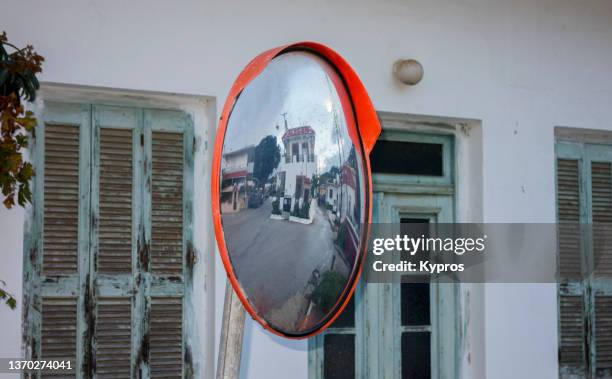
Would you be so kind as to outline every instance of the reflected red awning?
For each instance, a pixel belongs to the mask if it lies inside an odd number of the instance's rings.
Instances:
[[[222,180],[233,179],[237,178],[246,177],[247,175],[247,171],[245,170],[240,170],[242,171],[237,171],[228,173],[224,173],[223,176]]]

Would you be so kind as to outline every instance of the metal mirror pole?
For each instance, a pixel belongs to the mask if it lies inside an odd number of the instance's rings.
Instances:
[[[226,288],[219,351],[216,379],[239,379],[239,374],[242,350],[245,315],[244,309],[238,297],[235,293],[229,281],[227,281]]]

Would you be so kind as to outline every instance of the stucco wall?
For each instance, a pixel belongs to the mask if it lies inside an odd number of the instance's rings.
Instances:
[[[342,54],[360,75],[378,110],[413,114],[481,120],[481,160],[467,162],[482,170],[482,182],[465,184],[482,193],[481,212],[464,211],[468,218],[494,222],[549,222],[554,220],[554,125],[612,130],[612,78],[610,74],[612,23],[612,5],[609,1],[529,0],[502,1],[478,0],[443,1],[407,0],[313,0],[299,4],[285,1],[234,2],[143,0],[124,2],[81,0],[1,0],[0,25],[17,44],[32,43],[46,58],[42,80],[51,82],[189,94],[214,97],[218,111],[233,80],[245,63],[262,50],[287,42],[308,39],[328,44]],[[479,313],[472,317],[471,329],[485,345],[470,347],[472,356],[466,373],[485,378],[556,378],[557,362],[556,294],[554,285],[504,285],[477,286],[473,293],[480,297]],[[263,332],[258,326],[247,321],[243,378],[307,378],[306,342],[287,342]],[[23,211],[0,211],[2,238],[0,274],[16,296],[21,297],[21,258]],[[0,306],[0,357],[19,356],[20,310],[12,312]],[[390,71],[394,61],[401,58],[418,58],[425,68],[425,78],[417,87],[407,88],[394,81]],[[214,288],[206,288],[207,299],[214,299],[217,335],[222,308],[224,273],[217,259]]]

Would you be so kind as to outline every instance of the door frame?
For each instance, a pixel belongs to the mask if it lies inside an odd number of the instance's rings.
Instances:
[[[453,223],[456,219],[456,183],[455,128],[450,126],[433,128],[425,126],[416,130],[406,129],[405,124],[403,129],[397,128],[383,129],[380,140],[443,143],[445,153],[443,157],[444,176],[435,178],[428,178],[421,176],[373,174],[373,223],[383,217],[398,222],[401,215],[416,214],[426,214],[433,215],[442,222]],[[366,284],[361,280],[355,293],[355,377],[400,379],[401,375],[401,358],[397,344],[401,339],[394,338],[394,332],[383,333],[382,341],[377,334],[381,325],[392,325],[395,329],[400,309],[398,302],[393,300],[399,298],[400,283]],[[459,284],[446,283],[442,285],[436,284],[434,291],[438,299],[450,299],[445,316],[438,312],[431,312],[432,336],[432,378],[446,378],[453,379],[461,377],[460,365],[464,352],[462,338],[465,333],[461,333],[464,317],[461,317]],[[323,378],[323,343],[324,333],[309,339],[309,378],[315,379]],[[398,201],[385,210],[383,204],[385,197],[404,201]],[[381,312],[382,307],[391,306],[392,312]],[[441,342],[438,338],[445,335],[453,336]],[[334,333],[342,333],[342,330],[334,330]],[[393,370],[385,370],[385,367],[393,367]],[[440,302],[432,299],[432,304]],[[386,212],[386,217],[379,213]],[[434,328],[434,316],[436,324]]]

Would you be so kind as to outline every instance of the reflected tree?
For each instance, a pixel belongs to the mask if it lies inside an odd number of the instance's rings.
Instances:
[[[254,160],[253,175],[259,182],[259,186],[262,188],[276,167],[277,168],[280,162],[280,148],[278,145],[276,136],[268,135],[262,139],[256,147],[254,153]]]

